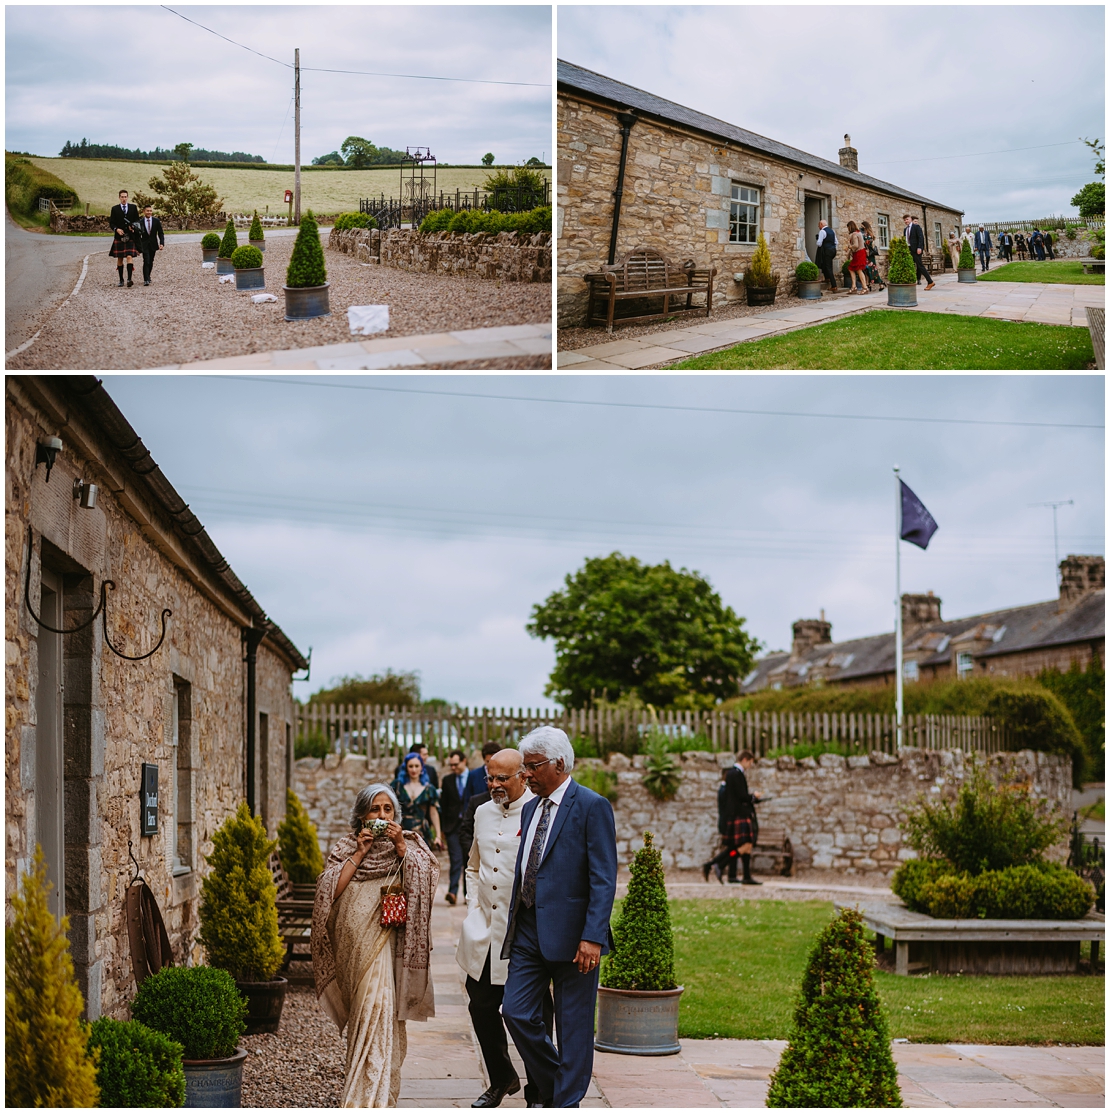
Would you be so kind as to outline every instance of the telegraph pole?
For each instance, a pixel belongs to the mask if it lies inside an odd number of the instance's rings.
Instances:
[[[294,224],[299,226],[301,219],[301,165],[300,142],[301,138],[300,127],[300,79],[299,48],[295,48],[295,176],[294,199]]]

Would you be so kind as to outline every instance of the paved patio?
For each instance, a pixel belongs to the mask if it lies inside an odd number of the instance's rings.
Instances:
[[[713,320],[638,337],[622,339],[618,328],[611,336],[599,329],[599,342],[586,348],[557,352],[557,368],[579,371],[639,369],[669,363],[714,350],[886,306],[888,296],[882,291],[869,295],[827,295],[811,305],[726,320]],[[1086,327],[1086,307],[1105,305],[1105,286],[1004,282],[959,283],[955,274],[937,276],[935,290],[918,289],[918,307],[901,312],[934,312]]]
[[[917,1045],[895,1041],[893,1051],[906,1107],[1104,1107],[1104,1047],[1027,1047],[964,1045]],[[783,1040],[683,1040],[680,1055],[650,1058],[596,1053],[593,1081],[582,1107],[747,1108],[763,1106],[769,1077],[785,1045]],[[440,885],[433,915],[432,973],[435,984],[437,1018],[408,1026],[408,1055],[404,1065],[400,1107],[466,1108],[488,1085],[469,1019],[464,978],[453,957],[465,906],[448,906],[444,900],[445,884]],[[783,882],[770,887],[785,896],[788,883],[794,896],[802,884]],[[505,1100],[503,1107],[524,1107],[522,1092]],[[510,1041],[510,1050],[522,1080],[524,1069]],[[741,893],[725,888],[736,899],[746,899]],[[720,890],[720,886],[703,886],[704,891]]]

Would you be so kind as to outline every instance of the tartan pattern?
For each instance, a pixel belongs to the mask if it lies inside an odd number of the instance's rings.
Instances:
[[[734,818],[726,823],[726,830],[724,835],[725,845],[731,849],[757,841],[758,833],[758,822],[753,816],[743,818]]]
[[[141,254],[132,236],[126,234],[114,236],[112,245],[109,251],[110,256],[121,259],[131,257],[135,257]]]

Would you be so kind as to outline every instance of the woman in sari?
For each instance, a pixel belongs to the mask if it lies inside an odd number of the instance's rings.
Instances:
[[[342,1107],[396,1107],[399,1093],[401,1069],[407,1049],[406,1021],[434,1017],[434,1000],[430,969],[430,917],[440,868],[432,852],[416,833],[403,831],[398,823],[399,803],[390,787],[374,783],[358,793],[351,816],[352,833],[341,838],[332,849],[317,885],[311,936],[314,978],[319,1002],[347,1038],[346,1074],[341,1101]],[[406,923],[393,927],[381,925],[384,887],[402,884],[407,906]]]
[[[397,777],[392,787],[401,804],[401,816],[400,825],[404,831],[417,831],[431,848],[442,849],[445,845],[442,837],[438,809],[439,794],[425,774],[423,760],[418,752],[413,751],[406,755],[404,763],[404,775]]]

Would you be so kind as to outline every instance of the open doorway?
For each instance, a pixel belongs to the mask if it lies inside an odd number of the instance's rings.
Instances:
[[[51,912],[60,920],[65,914],[64,750],[63,678],[64,674],[63,635],[54,631],[63,629],[63,582],[60,576],[42,567],[39,614],[44,624],[38,629],[38,683],[36,696],[35,807],[36,840],[42,849],[48,879],[51,884],[48,901]]]
[[[815,261],[816,251],[816,238],[819,230],[818,222],[823,219],[827,220],[826,207],[826,199],[818,196],[813,196],[806,194],[804,205],[805,231],[804,237],[806,254],[811,261]]]

